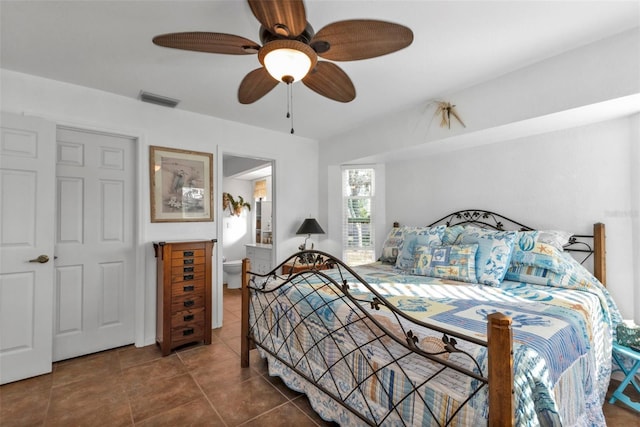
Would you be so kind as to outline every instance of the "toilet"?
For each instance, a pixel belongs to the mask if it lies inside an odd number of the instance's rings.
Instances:
[[[242,264],[242,260],[229,260],[223,262],[223,280],[228,289],[237,289],[241,288],[241,280]]]

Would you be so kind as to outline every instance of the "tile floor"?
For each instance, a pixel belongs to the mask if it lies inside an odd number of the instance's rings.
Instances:
[[[236,426],[325,426],[334,425],[323,420],[312,410],[306,396],[287,389],[278,378],[269,376],[264,363],[253,350],[250,369],[241,369],[239,363],[240,331],[240,294],[238,290],[225,290],[224,328],[214,330],[212,345],[195,345],[181,349],[163,358],[155,345],[139,348],[129,346],[56,363],[52,373],[0,387],[0,426],[183,426],[187,425]],[[604,408],[608,426],[640,426],[640,415],[618,403],[611,405],[607,403]],[[633,399],[640,400],[640,396],[636,393]]]

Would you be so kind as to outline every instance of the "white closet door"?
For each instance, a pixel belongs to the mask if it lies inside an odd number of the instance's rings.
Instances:
[[[135,139],[60,127],[57,132],[56,179],[57,208],[55,233],[56,246],[53,361],[59,360],[134,343],[135,269],[134,225],[135,205]]]
[[[2,113],[0,145],[0,384],[14,381],[49,372],[52,366],[52,311],[54,242],[53,233],[55,210],[55,125],[41,119]]]

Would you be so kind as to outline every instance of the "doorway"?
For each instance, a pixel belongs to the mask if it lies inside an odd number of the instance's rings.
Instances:
[[[250,203],[250,208],[244,211],[239,215],[233,215],[228,211],[223,211],[221,217],[223,225],[221,244],[223,257],[227,259],[241,259],[245,257],[245,245],[256,243],[263,243],[262,231],[266,234],[267,228],[271,235],[270,243],[273,244],[275,217],[274,195],[273,160],[229,154],[223,154],[223,169],[222,192],[229,193],[235,198],[242,197],[244,201]],[[256,183],[265,182],[266,186],[266,191],[256,198]],[[269,205],[269,218],[262,214],[266,212],[265,205]],[[257,237],[259,232],[261,237]]]

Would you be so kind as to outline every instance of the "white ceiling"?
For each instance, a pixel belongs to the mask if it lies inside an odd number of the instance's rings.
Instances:
[[[326,138],[380,117],[391,111],[404,109],[498,76],[560,53],[638,26],[640,21],[639,1],[453,1],[355,0],[347,1],[307,0],[306,4],[307,18],[316,31],[334,21],[359,18],[381,19],[406,25],[414,31],[414,44],[403,50],[383,57],[337,64],[352,78],[358,95],[352,103],[342,104],[322,97],[300,84],[294,85],[294,124],[296,135],[319,139]],[[252,105],[240,105],[237,100],[237,87],[246,74],[259,66],[257,57],[210,54],[163,48],[151,44],[152,37],[159,34],[184,31],[210,31],[234,34],[259,42],[258,24],[245,1],[125,1],[121,0],[101,1],[2,1],[0,5],[0,67],[98,89],[134,98],[143,90],[182,100],[177,108],[288,133],[291,125],[286,118],[286,90],[283,84]]]

